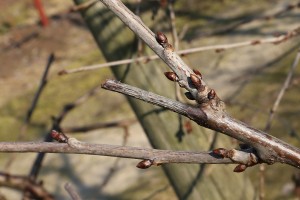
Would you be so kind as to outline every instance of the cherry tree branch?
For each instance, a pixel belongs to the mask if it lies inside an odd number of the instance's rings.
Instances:
[[[183,114],[196,122],[200,125],[225,134],[249,145],[255,149],[260,159],[264,162],[271,164],[278,162],[285,163],[300,168],[300,149],[292,146],[280,140],[261,131],[255,129],[229,116],[225,110],[225,105],[218,97],[215,91],[209,88],[203,80],[200,72],[189,68],[180,57],[179,55],[174,52],[165,35],[159,32],[155,35],[152,31],[119,0],[100,0],[104,4],[116,15],[158,55],[170,68],[174,72],[169,72],[166,76],[171,80],[178,82],[178,84],[188,90],[188,96],[199,104],[197,108],[192,108],[186,105],[177,103],[174,111]],[[130,95],[134,94],[146,101],[151,102],[155,101],[148,92],[145,93],[141,90],[118,82],[108,81],[102,87]],[[161,97],[156,103],[163,107],[170,106],[170,103]]]
[[[138,121],[135,119],[126,119],[124,120],[114,121],[103,123],[97,123],[84,126],[66,127],[61,128],[61,131],[65,133],[76,133],[81,132],[79,133],[91,131],[96,129],[107,128],[124,127],[122,128],[127,127]]]
[[[299,49],[296,56],[294,61],[287,76],[277,97],[270,111],[269,117],[266,124],[265,131],[266,131],[270,130],[272,119],[273,121],[274,115],[278,107],[285,92],[288,88],[290,84],[291,80],[295,70],[299,63],[300,57],[300,49]]]
[[[256,39],[229,44],[225,44],[206,46],[191,48],[176,51],[176,53],[180,55],[180,56],[184,56],[189,54],[201,52],[206,51],[213,50],[217,52],[221,52],[229,49],[256,45],[254,46],[265,44],[272,44],[277,45],[282,43],[292,38],[300,35],[300,27],[296,27],[296,28],[290,31],[289,31],[285,34],[280,35],[276,37],[272,37]],[[150,61],[155,60],[159,58],[157,55],[152,55],[150,56],[141,56],[136,58],[126,59],[98,64],[86,66],[68,70],[64,69],[58,72],[59,75],[63,75],[81,72],[95,70],[108,67],[121,66],[119,65],[134,63],[142,62],[146,63]],[[173,27],[172,30],[174,29]]]
[[[53,118],[52,128],[51,128],[45,136],[44,139],[45,142],[49,142],[53,140],[52,139],[50,135],[52,129],[61,130],[60,125],[68,113],[70,113],[70,111],[81,105],[85,102],[92,96],[96,93],[99,88],[99,86],[97,86],[95,87],[83,95],[81,96],[73,102],[65,105],[57,116]],[[43,152],[39,152],[32,166],[29,176],[34,180],[37,178],[39,172],[43,161],[45,156],[45,153]]]
[[[217,112],[216,114],[210,111],[209,109],[190,106],[159,95],[154,94],[119,82],[111,80],[107,80],[102,86],[103,88],[125,94],[133,97],[171,110],[187,117],[199,124],[205,127],[218,131],[241,141],[255,148],[261,160],[266,163],[271,164],[278,162],[286,163],[295,167],[300,168],[300,150],[276,138],[261,131],[255,129],[239,121],[232,118],[225,113],[221,112],[223,116],[219,117]]]
[[[76,154],[81,154],[96,155],[117,157],[126,158],[138,159],[145,160],[151,160],[153,164],[176,163],[192,163],[196,164],[200,163],[221,164],[229,164],[235,162],[228,158],[223,158],[211,152],[173,151],[169,150],[162,150],[142,148],[136,147],[132,147],[117,145],[97,144],[93,144],[79,141],[74,138],[70,138],[64,143],[42,142],[0,142],[0,152],[7,152],[5,153],[14,152],[24,153],[33,152],[55,153]]]

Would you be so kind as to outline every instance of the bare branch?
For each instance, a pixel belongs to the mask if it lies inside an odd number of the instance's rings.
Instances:
[[[199,125],[218,131],[245,143],[252,147],[256,150],[259,157],[262,161],[271,164],[278,162],[285,163],[300,168],[300,149],[292,146],[280,140],[261,131],[255,129],[237,120],[230,117],[225,111],[225,104],[219,99],[214,90],[209,88],[203,80],[201,73],[195,72],[188,67],[179,56],[174,52],[172,47],[168,42],[167,38],[161,33],[157,33],[155,37],[154,33],[119,0],[100,0],[113,12],[136,34],[171,68],[173,72],[175,72],[178,80],[178,84],[188,90],[191,96],[197,101],[199,108],[197,109],[181,105],[174,110],[174,113],[178,111],[198,123]],[[107,81],[104,85],[108,86],[110,84],[112,90],[125,93],[132,96],[133,94],[149,102],[154,102],[162,106],[170,106],[170,102],[166,103],[167,99],[162,99],[160,97],[161,102],[152,100],[148,94],[141,96],[141,90],[131,87],[127,90],[127,85],[118,83],[113,81]],[[287,34],[283,40],[291,37],[294,35],[299,33],[300,27],[295,32]],[[185,108],[182,110],[179,108]]]
[[[92,89],[85,94],[80,97],[73,102],[74,103],[67,104],[63,107],[59,114],[53,119],[52,127],[46,134],[43,141],[48,142],[52,141],[52,139],[50,135],[52,129],[59,130],[60,130],[60,125],[62,121],[66,116],[69,112],[78,106],[82,104],[86,101],[92,96],[94,95],[99,88],[99,86],[96,86],[96,87]],[[34,180],[36,179],[40,170],[45,154],[44,152],[39,152],[32,166],[29,176]]]
[[[229,49],[242,47],[254,45],[270,44],[279,44],[288,40],[294,37],[299,36],[300,32],[300,27],[298,27],[290,31],[285,34],[275,37],[271,37],[267,38],[251,40],[242,42],[227,44],[216,45],[199,47],[186,49],[177,51],[175,52],[181,56],[183,56],[194,53],[206,51],[213,50],[217,52],[221,52]],[[62,70],[57,74],[62,75],[87,71],[99,69],[107,67],[110,67],[117,66],[125,64],[143,62],[145,63],[160,58],[156,55],[152,55],[150,56],[142,56],[137,58],[127,59],[116,61],[105,63],[93,65],[80,67],[75,69],[66,70]]]
[[[54,62],[55,58],[54,53],[51,53],[48,58],[48,59],[45,70],[42,76],[39,87],[35,95],[31,105],[28,111],[26,116],[25,123],[29,123],[34,110],[36,106],[40,96],[43,90],[47,83],[47,79],[48,73],[53,62]]]
[[[169,14],[171,26],[173,42],[174,47],[175,51],[177,51],[179,46],[179,42],[176,26],[175,24],[176,20],[174,8],[173,3],[175,2],[169,2],[168,5],[168,9],[170,13]]]
[[[270,110],[269,116],[265,126],[264,131],[268,132],[271,128],[271,124],[274,117],[276,111],[280,103],[285,92],[288,88],[289,86],[296,67],[298,66],[300,57],[300,50],[298,50],[294,61],[286,78],[274,103],[271,109]],[[259,191],[259,199],[261,200],[265,199],[265,165],[260,165],[260,172]]]
[[[0,173],[0,186],[19,190],[28,192],[28,194],[30,194],[32,199],[52,200],[54,200],[53,196],[46,191],[42,186],[41,184],[37,183],[25,176],[21,176],[13,175],[5,173]]]
[[[96,129],[107,128],[122,127],[126,127],[132,125],[132,124],[137,122],[137,120],[135,119],[124,119],[126,120],[114,121],[113,121],[105,123],[97,123],[84,126],[74,127],[67,127],[61,128],[61,131],[65,133],[71,133],[86,132],[91,131]]]
[[[189,118],[202,126],[218,131],[243,142],[255,148],[260,159],[264,162],[271,164],[278,162],[284,163],[300,168],[300,150],[268,134],[250,127],[242,122],[235,120],[222,111],[211,111],[210,107],[206,105],[205,107],[193,107],[155,94],[112,80],[107,80],[102,86],[103,88],[125,94],[162,107],[166,108],[183,115]],[[210,100],[215,101],[215,98]],[[220,112],[222,116],[219,116]]]
[[[76,12],[88,9],[89,8],[94,5],[94,4],[98,2],[97,0],[89,0],[79,5],[75,5],[70,8],[70,12]]]
[[[47,79],[48,73],[52,64],[54,61],[55,60],[54,53],[51,53],[48,58],[46,66],[40,82],[40,84],[37,91],[36,92],[31,104],[30,108],[28,110],[23,124],[21,128],[20,134],[18,136],[18,140],[22,140],[25,134],[29,123],[30,123],[31,117],[36,107],[38,101],[41,95],[41,94],[47,83]],[[5,165],[6,170],[8,168],[9,168],[15,158],[15,156],[12,156],[7,162]]]
[[[266,131],[270,130],[272,119],[273,121],[274,115],[278,107],[285,92],[288,88],[290,84],[291,80],[295,70],[299,63],[300,57],[300,50],[298,50],[297,54],[293,63],[282,87],[270,111],[270,114],[268,120],[266,124],[265,131]]]
[[[71,184],[67,183],[66,183],[64,187],[65,189],[69,194],[72,199],[73,200],[81,200],[81,198],[75,189]]]
[[[82,142],[79,141],[74,138],[68,138],[68,144],[63,143],[43,142],[0,142],[0,152],[17,152],[21,153],[32,152],[57,153],[76,154],[83,154],[96,155],[117,157],[147,160],[151,160],[157,164],[172,163],[186,163],[195,164],[199,163],[222,164],[226,164],[235,163],[231,160],[226,158],[221,158],[211,152],[203,152],[181,151],[160,150],[135,147],[120,146],[116,145],[98,144],[94,144]]]

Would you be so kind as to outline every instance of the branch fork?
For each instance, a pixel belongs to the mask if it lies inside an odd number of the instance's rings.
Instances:
[[[217,155],[223,158],[228,158],[232,160],[233,162],[239,164],[235,167],[234,172],[241,172],[245,171],[247,167],[250,167],[256,165],[260,163],[260,159],[257,156],[253,148],[243,149],[239,150],[233,149],[228,150],[223,148],[217,148],[219,149],[214,149],[212,152]]]

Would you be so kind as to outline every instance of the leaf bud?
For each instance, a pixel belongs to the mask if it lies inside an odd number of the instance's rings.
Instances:
[[[178,77],[177,77],[176,73],[172,72],[165,72],[164,74],[169,80],[174,82],[178,81]]]
[[[68,137],[62,133],[60,133],[54,130],[52,130],[51,133],[51,137],[55,140],[61,143],[67,143]]]
[[[157,32],[155,38],[156,36],[156,41],[161,45],[163,46],[168,43],[168,40],[166,36],[161,32]]]
[[[154,162],[148,159],[147,160],[143,160],[136,165],[136,167],[142,169],[146,169],[152,166],[153,163]]]
[[[242,172],[246,170],[247,166],[243,164],[240,164],[236,166],[233,171],[238,173]]]
[[[207,93],[207,98],[210,100],[215,98],[216,94],[216,93],[212,88],[208,94]]]

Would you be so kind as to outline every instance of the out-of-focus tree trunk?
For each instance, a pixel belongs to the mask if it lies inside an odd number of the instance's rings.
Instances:
[[[180,199],[212,199],[216,200],[223,199],[254,199],[254,191],[252,185],[245,174],[237,174],[232,172],[234,166],[206,165],[171,164],[162,166],[174,189]],[[181,117],[174,113],[143,102],[132,98],[127,98],[130,104],[154,148],[162,149],[183,150],[210,150],[213,141],[212,132],[193,124],[193,132],[190,134],[185,134],[180,122]],[[107,61],[111,61],[128,58],[136,56],[137,41],[133,33],[109,10],[99,2],[92,7],[81,13],[94,38]],[[117,79],[128,84],[172,98],[175,98],[174,84],[167,80],[163,73],[168,70],[162,61],[152,61],[146,65],[142,63],[136,64],[130,64],[126,66],[111,68]],[[219,146],[228,143],[229,139],[219,135],[216,142]],[[76,4],[82,3],[82,0],[74,0]],[[148,48],[145,53],[153,54]],[[183,133],[184,135],[180,143],[179,138]],[[150,15],[148,15],[147,19],[151,19]]]

